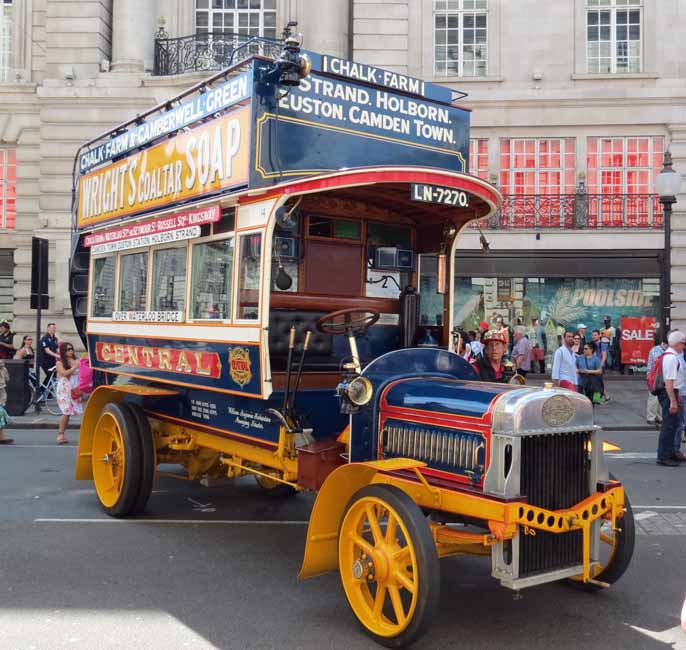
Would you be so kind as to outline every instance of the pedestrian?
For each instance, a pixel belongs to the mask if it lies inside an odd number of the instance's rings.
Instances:
[[[657,396],[649,392],[646,404],[646,419],[647,423],[658,427],[661,422],[660,407]],[[647,363],[647,376],[649,376],[653,367],[657,360],[667,349],[667,343],[665,339],[660,340],[660,336],[657,331],[654,336],[655,345],[649,352]]]
[[[607,352],[607,356],[604,365],[604,369],[610,369],[614,367],[614,358],[613,354],[615,346],[616,336],[616,330],[612,323],[611,318],[608,314],[604,319],[604,326],[600,331],[601,341],[606,344],[605,349]],[[608,339],[605,341],[602,339]]]
[[[81,396],[82,392],[79,386],[79,363],[76,358],[73,345],[62,341],[59,345],[59,359],[56,364],[56,371],[58,376],[57,391],[57,401],[62,414],[59,424],[59,432],[57,438],[57,444],[67,444],[68,441],[65,436],[65,431],[71,415],[81,415],[83,411]]]
[[[13,344],[14,333],[10,329],[9,323],[3,320],[0,324],[0,360],[8,359],[12,359],[15,353],[15,350]]]
[[[13,439],[9,438],[4,435],[4,429],[9,422],[9,417],[5,408],[7,397],[6,385],[9,381],[9,372],[5,366],[4,361],[0,360],[0,445],[7,445],[13,443]]]
[[[546,367],[545,359],[547,352],[547,336],[544,326],[540,322],[538,318],[533,318],[532,321],[533,339],[534,343],[533,348],[533,355],[535,360],[539,366],[539,371],[541,374],[545,374]]]
[[[572,350],[577,357],[583,353],[583,344],[581,336],[578,333],[573,335],[573,341]]]
[[[35,356],[34,350],[32,346],[33,340],[32,336],[28,335],[24,335],[22,339],[21,346],[16,352],[13,359],[33,360]]]
[[[38,402],[44,397],[44,393],[55,371],[56,362],[60,358],[58,352],[58,339],[56,335],[56,327],[55,323],[48,323],[46,334],[40,339],[38,351],[39,355],[39,365],[45,375],[44,381],[37,399]],[[37,382],[40,379],[36,378]]]
[[[512,352],[512,358],[515,364],[516,372],[525,378],[531,370],[533,355],[531,343],[526,335],[526,330],[522,325],[517,325],[514,331],[514,346]]]
[[[685,387],[686,377],[684,370],[683,354],[686,347],[686,336],[677,330],[668,333],[668,348],[662,358],[662,376],[665,384],[659,391],[657,396],[661,407],[662,417],[657,452],[657,464],[663,466],[674,467],[679,465],[686,458],[679,449],[681,443],[677,440],[679,424],[684,406],[679,404],[680,394]]]
[[[587,341],[586,334],[587,326],[580,322],[577,326],[577,334],[581,341],[581,346],[578,354],[583,354],[583,348]]]
[[[555,352],[553,359],[552,378],[555,385],[572,391],[577,392],[578,377],[577,372],[576,358],[572,350],[574,336],[572,332],[565,332],[563,339],[563,343]]]
[[[482,381],[506,383],[505,368],[503,360],[507,343],[504,332],[500,331],[490,330],[485,333],[482,339],[484,346],[483,355],[473,362],[472,366],[479,376]]]
[[[583,393],[594,405],[599,404],[602,393],[601,377],[602,372],[600,360],[593,352],[593,345],[590,343],[585,343],[583,349],[583,354],[577,358],[577,369],[579,377],[579,392]]]
[[[472,352],[472,357],[476,358],[481,355],[482,355],[484,346],[481,340],[482,336],[482,332],[479,330],[473,330],[468,332],[471,339],[469,344]]]

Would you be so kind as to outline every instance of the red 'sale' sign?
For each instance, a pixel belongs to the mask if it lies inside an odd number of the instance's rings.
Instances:
[[[620,348],[621,350],[621,363],[632,365],[646,365],[649,353],[654,344],[655,321],[654,317],[622,317],[620,322],[621,334]]]

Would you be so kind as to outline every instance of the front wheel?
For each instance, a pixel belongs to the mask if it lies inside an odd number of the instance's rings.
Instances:
[[[425,632],[439,600],[440,586],[440,569],[435,545],[425,517],[415,502],[401,490],[391,486],[375,485],[360,489],[348,503],[339,529],[338,548],[340,577],[351,609],[368,634],[378,642],[388,647],[398,648],[411,643]]]

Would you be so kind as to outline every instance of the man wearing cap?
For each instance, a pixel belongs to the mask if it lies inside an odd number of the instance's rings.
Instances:
[[[482,381],[505,383],[505,367],[502,360],[504,355],[507,343],[504,333],[500,331],[489,330],[483,335],[482,340],[483,344],[485,345],[483,355],[475,360],[472,365]]]
[[[686,378],[683,353],[686,346],[686,337],[682,331],[674,330],[668,336],[668,348],[664,355],[662,363],[662,373],[664,381],[664,388],[657,393],[662,412],[662,420],[658,442],[657,457],[657,464],[663,466],[674,467],[685,461],[686,457],[680,450],[679,426],[684,405],[680,403],[680,394],[686,386]]]
[[[580,343],[581,343],[580,354],[583,349],[583,346],[587,343],[586,334],[587,326],[580,322],[577,326],[577,333],[581,340]]]
[[[556,386],[577,392],[577,385],[578,381],[576,357],[572,349],[574,342],[574,334],[568,331],[563,334],[563,344],[556,351],[553,358],[552,378],[555,386]]]

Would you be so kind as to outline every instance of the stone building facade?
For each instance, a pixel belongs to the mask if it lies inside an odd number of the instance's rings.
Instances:
[[[67,338],[73,336],[67,270],[70,247],[72,167],[78,145],[170,97],[208,74],[188,64],[217,31],[273,37],[290,21],[296,21],[306,47],[448,85],[468,95],[459,102],[473,110],[471,171],[497,184],[510,201],[496,221],[482,225],[492,251],[486,256],[480,251],[478,230],[465,231],[460,249],[466,310],[478,304],[486,316],[505,311],[511,320],[531,314],[525,310],[527,286],[540,293],[546,277],[555,302],[571,277],[578,295],[589,297],[595,310],[587,313],[568,305],[569,322],[606,309],[611,296],[620,296],[619,315],[630,291],[643,293],[634,306],[647,305],[659,316],[660,304],[645,297],[659,292],[663,244],[660,207],[653,195],[653,178],[666,147],[673,151],[675,168],[686,172],[686,43],[676,35],[686,26],[686,0],[515,0],[0,0],[0,316],[11,319],[17,333],[32,332],[34,313],[29,309],[31,236],[46,237],[50,243],[50,307],[47,316]],[[686,197],[683,193],[674,207],[671,261],[674,323],[686,327]],[[155,60],[156,34],[162,24],[168,48],[176,45],[175,38],[190,36],[195,56],[173,69]]]

